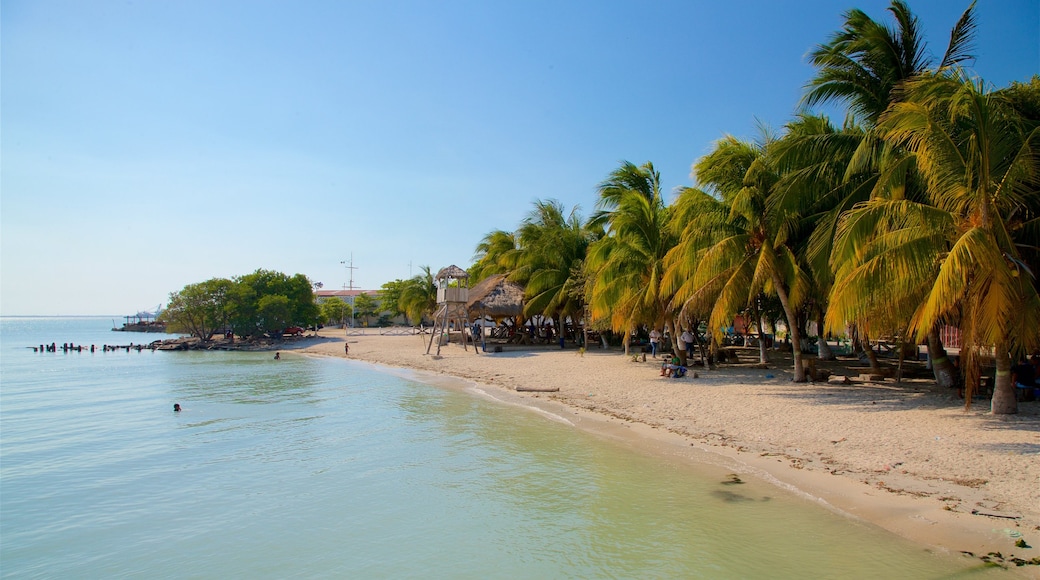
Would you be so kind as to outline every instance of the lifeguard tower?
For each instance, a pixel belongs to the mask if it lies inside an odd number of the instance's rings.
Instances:
[[[430,342],[427,349],[429,355],[434,340],[438,341],[438,349],[436,354],[440,356],[441,342],[438,338],[442,333],[448,336],[449,325],[453,320],[458,324],[463,333],[462,344],[467,350],[465,334],[468,327],[468,315],[466,306],[469,292],[468,283],[469,275],[455,264],[440,270],[435,277],[437,288],[437,299],[438,309],[434,317],[434,322]]]

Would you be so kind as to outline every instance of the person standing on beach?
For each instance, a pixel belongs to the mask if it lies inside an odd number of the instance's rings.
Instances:
[[[683,343],[682,348],[686,351],[688,359],[693,357],[694,337],[692,333],[689,329],[685,329],[680,337],[681,342]]]
[[[657,354],[658,344],[662,335],[655,327],[650,331],[649,336],[650,344],[653,358],[657,359]]]

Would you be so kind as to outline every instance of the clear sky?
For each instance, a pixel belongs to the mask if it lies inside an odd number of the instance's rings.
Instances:
[[[188,283],[249,273],[259,268],[304,274],[327,289],[342,288],[349,276],[341,262],[354,256],[354,286],[368,289],[418,273],[420,266],[470,265],[477,242],[492,229],[514,230],[536,199],[556,199],[588,216],[594,209],[596,185],[623,160],[655,163],[668,189],[691,184],[690,165],[724,134],[754,138],[758,121],[778,129],[790,118],[812,73],[805,54],[840,27],[844,10],[858,6],[876,19],[887,18],[884,0],[443,1],[1,0],[0,44],[0,315],[125,314],[153,308]],[[978,0],[977,74],[998,87],[1040,73],[1040,0]],[[910,0],[937,59],[968,0]]]

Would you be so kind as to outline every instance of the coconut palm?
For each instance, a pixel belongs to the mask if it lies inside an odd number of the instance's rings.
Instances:
[[[590,221],[590,228],[604,227],[605,235],[589,247],[587,266],[591,281],[590,304],[593,319],[607,319],[613,330],[626,333],[625,346],[627,355],[630,332],[643,323],[659,328],[669,319],[669,296],[662,295],[663,257],[674,244],[675,237],[668,226],[668,209],[664,202],[660,188],[660,175],[649,162],[639,166],[624,161],[599,187],[598,211]]]
[[[868,200],[876,182],[876,171],[848,172],[851,160],[865,139],[865,131],[849,119],[842,128],[835,128],[826,117],[802,113],[786,125],[784,137],[773,144],[771,153],[782,175],[768,203],[777,211],[799,216],[791,244],[805,265],[812,282],[811,313],[816,320],[819,333],[818,352],[820,360],[832,359],[823,330],[823,321],[827,308],[827,299],[833,280],[830,262],[832,243],[839,216],[858,202]]]
[[[893,27],[877,22],[859,9],[848,10],[844,15],[845,22],[843,28],[832,35],[828,43],[815,48],[809,55],[810,62],[819,72],[808,84],[804,102],[810,106],[829,101],[842,101],[869,126],[875,125],[881,114],[893,101],[893,92],[906,81],[928,70],[934,61],[927,52],[919,21],[903,0],[893,0],[888,9],[895,22]],[[971,54],[975,28],[973,1],[951,31],[950,41],[938,68],[945,69],[975,58]]]
[[[520,248],[516,267],[510,277],[515,281],[524,281],[526,294],[525,315],[530,316],[537,314],[556,318],[561,334],[565,318],[569,316],[576,318],[584,309],[583,295],[579,290],[582,284],[581,272],[588,248],[592,238],[590,230],[586,229],[577,207],[565,216],[562,204],[555,200],[535,202],[535,207],[522,222],[517,235]]]
[[[694,170],[698,182],[711,188],[728,208],[727,220],[717,228],[719,239],[701,252],[692,281],[694,291],[686,304],[712,304],[708,325],[717,338],[721,338],[722,329],[730,325],[736,314],[750,307],[762,292],[775,294],[782,304],[793,345],[794,381],[804,382],[806,377],[801,350],[801,334],[798,322],[798,310],[808,288],[808,278],[787,242],[794,216],[767,203],[780,177],[767,152],[775,141],[768,135],[760,144],[727,137],[716,143],[713,151],[695,163]],[[698,252],[694,246],[683,251]]]
[[[687,327],[695,331],[700,321],[708,319],[717,296],[717,288],[699,288],[694,282],[698,265],[708,248],[737,231],[729,221],[729,207],[726,202],[700,189],[685,187],[679,190],[675,203],[671,206],[670,227],[676,236],[676,243],[665,256],[665,269],[662,285],[662,293],[672,297],[670,308],[675,313],[678,320],[685,321]],[[766,362],[764,350],[760,348],[760,362]],[[702,358],[704,357],[704,345],[700,345]],[[760,341],[760,346],[764,346],[764,341]],[[676,327],[683,326],[677,322]]]
[[[870,132],[861,140],[859,149],[850,161],[849,175],[878,174],[881,165],[887,165],[890,175],[901,168],[904,173],[895,183],[898,189],[897,195],[922,196],[922,192],[914,190],[915,177],[904,175],[909,168],[899,162],[903,154],[872,131],[882,113],[899,95],[898,89],[907,81],[927,71],[935,61],[926,51],[918,19],[903,0],[893,0],[889,8],[895,24],[887,25],[873,20],[860,10],[851,10],[845,13],[845,25],[825,44],[810,52],[810,61],[819,71],[809,84],[803,102],[809,105],[830,101],[846,102],[851,112],[860,117]],[[975,28],[974,2],[965,11],[952,30],[946,50],[938,66],[944,70],[970,60]],[[929,351],[937,381],[941,386],[953,385],[955,370],[939,340],[935,328],[928,335]],[[894,184],[892,180],[871,182],[876,188]],[[889,195],[884,191],[874,189],[874,195]],[[864,340],[865,346],[869,352],[869,342]]]
[[[436,308],[437,288],[430,267],[426,265],[421,267],[422,273],[404,282],[399,301],[399,307],[413,323],[420,324],[424,316],[432,314]]]
[[[494,230],[486,235],[477,246],[474,263],[469,270],[470,278],[474,280],[482,280],[494,274],[510,274],[517,267],[520,251],[516,234],[500,230]]]
[[[836,317],[857,317],[908,313],[909,332],[921,339],[940,321],[959,320],[968,385],[966,403],[977,381],[980,353],[993,350],[997,371],[991,410],[999,415],[1018,411],[1009,374],[1012,357],[1040,347],[1040,300],[1033,275],[1022,260],[1016,238],[1028,234],[1018,215],[1036,206],[1040,176],[1040,129],[1025,130],[1020,116],[1006,97],[959,73],[922,75],[907,83],[904,96],[881,117],[878,128],[886,137],[905,149],[925,180],[927,200],[921,203],[899,197],[879,197],[857,207],[841,220],[836,254],[843,265],[837,275],[831,311]],[[889,306],[882,308],[873,297],[882,296]]]

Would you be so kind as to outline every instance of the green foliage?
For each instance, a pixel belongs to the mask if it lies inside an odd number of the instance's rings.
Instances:
[[[388,314],[390,319],[405,314],[400,306],[400,301],[406,282],[400,279],[384,283],[381,288],[380,295],[380,312]]]
[[[310,281],[300,273],[290,277],[282,273],[258,269],[254,273],[232,279],[212,279],[202,283],[186,285],[181,291],[171,294],[169,304],[162,317],[174,331],[185,332],[207,340],[214,332],[230,328],[238,335],[248,337],[258,336],[267,333],[279,333],[289,326],[311,326],[319,320],[319,311],[315,301]]]
[[[425,316],[433,315],[436,305],[437,289],[429,266],[421,266],[422,273],[404,282],[398,304],[400,309],[413,324],[420,324]]]
[[[171,294],[168,306],[160,315],[160,320],[166,323],[169,331],[176,333],[185,333],[207,340],[210,335],[226,326],[230,315],[234,284],[231,280],[216,278],[200,283],[187,285],[180,291]]]
[[[325,323],[341,323],[345,321],[350,309],[349,305],[341,299],[337,297],[333,297],[326,300],[320,304],[320,319]]]
[[[280,295],[268,295],[261,297],[257,304],[258,321],[257,325],[264,333],[279,333],[287,327],[291,325],[292,319],[290,302],[288,296]]]
[[[370,295],[362,293],[354,297],[354,319],[363,318],[366,327],[369,322],[369,318],[378,314],[380,310],[379,301]]]

